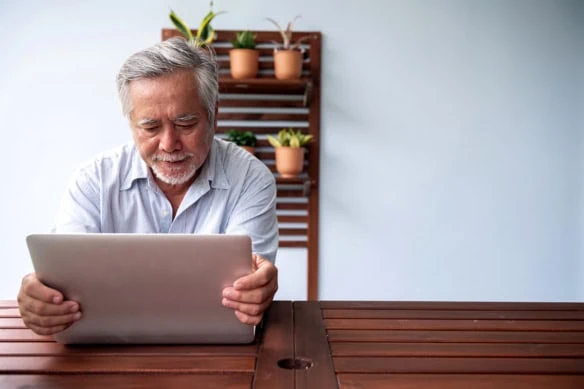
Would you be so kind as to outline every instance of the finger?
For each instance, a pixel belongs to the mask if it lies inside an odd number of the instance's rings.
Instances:
[[[69,325],[61,325],[53,327],[46,328],[33,325],[29,325],[29,328],[34,332],[39,335],[52,335],[61,332],[66,329]]]
[[[277,268],[273,264],[263,258],[262,260],[258,261],[258,266],[257,270],[250,274],[240,278],[234,282],[234,288],[238,290],[247,290],[256,289],[264,286],[271,282],[275,278],[277,278]]]
[[[21,290],[25,296],[28,296],[37,300],[43,301],[48,303],[59,304],[63,301],[63,295],[57,290],[48,287],[41,283],[37,278],[35,273],[28,274],[30,275],[25,276],[22,282]]]
[[[233,288],[228,287],[223,290],[223,297],[230,300],[237,302],[248,303],[256,303],[254,304],[262,303],[269,299],[273,297],[277,289],[277,282],[274,278],[269,284],[252,290],[237,290]]]
[[[239,311],[234,311],[235,316],[239,319],[238,320],[244,324],[253,325],[257,325],[261,322],[262,316],[251,316],[246,314]]]
[[[251,316],[260,316],[264,313],[271,303],[271,299],[260,304],[254,304],[242,303],[223,298],[221,303],[226,307],[236,310]]]
[[[58,326],[71,324],[76,321],[80,320],[82,315],[81,312],[77,312],[71,314],[56,316],[41,316],[34,314],[30,314],[22,319],[26,324],[30,324],[34,325],[38,327],[47,328]]]
[[[61,304],[57,305],[30,298],[25,298],[20,302],[19,307],[23,316],[30,313],[42,316],[59,316],[77,312],[81,309],[78,303],[74,301],[66,301]]]

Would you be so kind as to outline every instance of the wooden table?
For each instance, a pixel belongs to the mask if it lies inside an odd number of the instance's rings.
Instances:
[[[462,303],[414,302],[275,302],[255,344],[239,346],[99,346],[66,347],[53,342],[50,338],[38,336],[24,327],[14,301],[0,301],[0,388],[52,388],[184,388],[329,389],[400,388],[499,389],[584,388],[584,303]]]

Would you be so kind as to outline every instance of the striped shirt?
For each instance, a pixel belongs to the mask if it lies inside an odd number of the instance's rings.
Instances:
[[[186,193],[173,221],[171,204],[155,182],[151,172],[132,142],[119,148],[101,155],[78,170],[71,180],[65,193],[59,210],[54,231],[58,233],[85,232],[118,233],[150,233],[245,234],[251,237],[253,251],[274,262],[278,244],[278,230],[276,212],[276,187],[273,175],[262,162],[236,145],[215,138],[208,157],[199,174]]]

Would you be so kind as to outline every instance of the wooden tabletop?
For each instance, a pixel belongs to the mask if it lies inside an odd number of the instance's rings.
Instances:
[[[0,301],[0,388],[102,388],[106,387],[142,389],[151,388],[174,388],[339,389],[396,388],[503,389],[584,388],[584,303],[493,303],[431,302],[275,302],[270,310],[254,344],[237,346],[66,346],[55,343],[49,338],[36,335],[24,327],[14,301]]]

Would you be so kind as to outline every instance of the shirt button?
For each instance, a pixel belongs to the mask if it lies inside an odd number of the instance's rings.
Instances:
[[[170,213],[166,210],[163,210],[161,214],[163,215],[161,216],[166,216]]]

